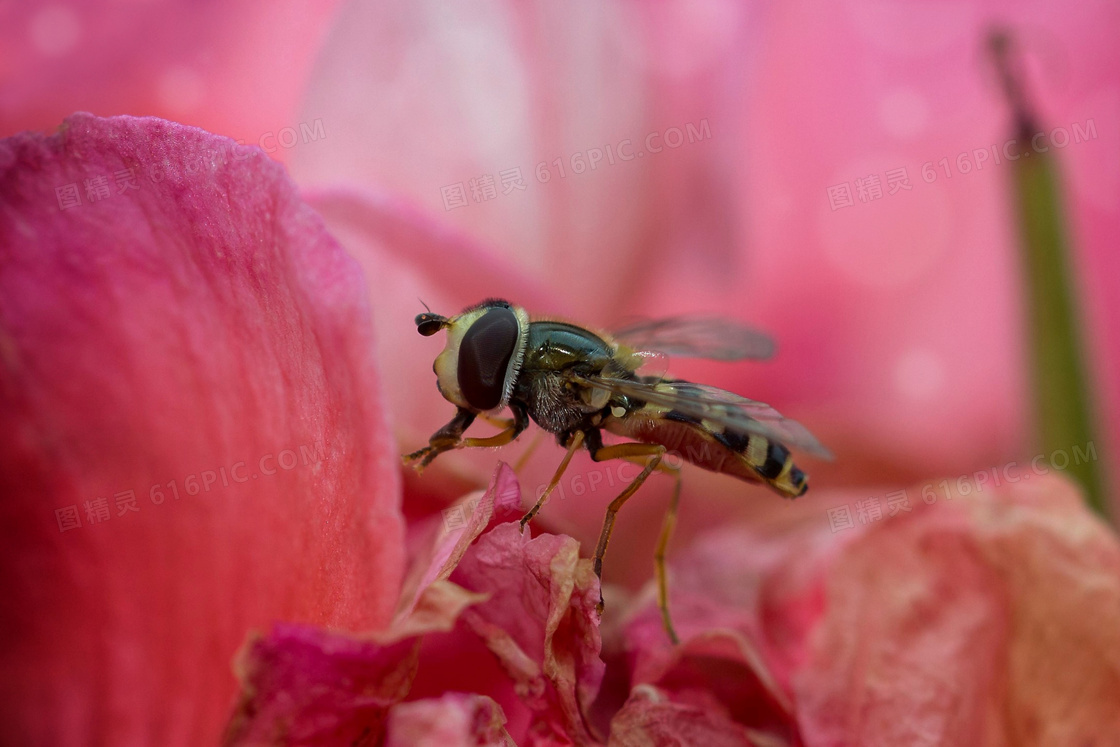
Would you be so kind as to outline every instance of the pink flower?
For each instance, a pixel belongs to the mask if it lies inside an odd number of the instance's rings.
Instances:
[[[999,3],[893,11],[873,2],[748,7],[733,3],[540,7],[493,3],[468,11],[358,1],[342,7],[313,74],[309,66],[330,11],[271,6],[264,22],[248,0],[202,15],[176,3],[156,13],[61,7],[22,9],[2,31],[0,130],[51,126],[75,108],[161,114],[264,145],[284,127],[324,137],[270,154],[290,163],[310,210],[277,166],[227,140],[163,121],[74,116],[55,137],[19,135],[0,144],[0,472],[7,532],[4,685],[8,732],[23,743],[197,743],[225,737],[230,743],[545,744],[1006,744],[1102,742],[1117,729],[1117,543],[1058,477],[996,488],[963,478],[975,493],[922,501],[930,475],[967,474],[1031,454],[1024,421],[1015,272],[1004,173],[993,156],[1007,137],[1007,112],[986,83],[979,47]],[[508,296],[534,310],[609,325],[632,313],[725,312],[775,332],[782,354],[766,368],[677,363],[673,372],[764,399],[811,425],[840,455],[835,468],[808,463],[815,490],[792,506],[723,479],[690,470],[673,557],[673,608],[685,643],[669,647],[644,584],[666,491],[653,480],[627,509],[608,555],[604,628],[592,610],[599,588],[584,558],[621,477],[580,457],[530,537],[508,522],[553,472],[557,450],[542,447],[515,483],[491,453],[446,455],[421,479],[405,475],[402,512],[397,453],[417,447],[450,416],[427,371],[435,348],[412,330],[419,297],[445,313],[489,295]],[[1094,5],[1008,10],[1037,65],[1031,91],[1048,123],[1085,136],[1062,153],[1073,234],[1080,239],[1098,381],[1115,378],[1116,185],[1114,12]],[[867,518],[844,534],[826,532],[826,512],[908,484],[912,513]],[[464,530],[444,534],[438,511],[495,475]],[[867,180],[902,168],[912,186],[894,193]],[[1120,402],[1106,389],[1101,413],[1116,437]],[[121,65],[120,44],[138,44],[145,65]],[[830,189],[852,186],[851,204],[836,206]]]

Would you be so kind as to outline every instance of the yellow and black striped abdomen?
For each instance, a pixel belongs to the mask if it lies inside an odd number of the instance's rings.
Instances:
[[[797,497],[805,493],[808,487],[807,476],[795,464],[789,449],[782,444],[760,435],[726,427],[719,419],[721,409],[735,406],[730,403],[713,402],[704,406],[711,410],[712,417],[704,418],[660,405],[638,403],[621,418],[609,417],[602,425],[610,432],[648,443],[659,443],[684,460],[709,471],[731,475],[747,481],[763,482],[785,497]],[[656,389],[666,394],[688,391],[689,383],[679,382],[659,382]]]

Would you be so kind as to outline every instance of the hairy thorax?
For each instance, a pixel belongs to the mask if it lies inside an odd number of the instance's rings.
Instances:
[[[588,417],[602,408],[589,403],[581,388],[572,385],[561,373],[539,371],[541,372],[526,372],[519,384],[516,394],[520,394],[527,406],[529,416],[543,429],[555,434],[565,433],[584,423]]]

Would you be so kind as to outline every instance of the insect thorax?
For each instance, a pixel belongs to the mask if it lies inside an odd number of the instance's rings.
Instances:
[[[560,322],[533,322],[530,326],[527,352],[512,396],[525,405],[530,417],[543,429],[558,434],[572,430],[606,405],[608,397],[572,380],[571,373],[578,372],[584,375],[596,375],[616,367],[613,346],[588,330]]]

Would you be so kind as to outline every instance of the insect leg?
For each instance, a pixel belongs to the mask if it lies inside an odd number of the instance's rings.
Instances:
[[[516,439],[528,426],[529,422],[528,415],[521,407],[511,406],[514,417],[510,419],[486,418],[488,422],[505,424],[504,430],[492,436],[484,438],[466,438],[461,441],[457,448],[493,447],[505,445]]]
[[[461,448],[492,447],[505,445],[517,438],[528,426],[529,421],[526,413],[518,408],[513,408],[514,417],[509,423],[506,429],[492,436],[483,438],[462,438],[462,434],[473,421],[476,415],[468,410],[460,408],[455,418],[430,438],[429,446],[425,447],[403,457],[405,464],[420,460],[416,467],[419,472],[440,454],[446,451]]]
[[[674,486],[669,505],[665,514],[654,558],[658,592],[658,605],[666,632],[673,644],[678,644],[679,640],[671,621],[668,606],[668,581],[665,561],[668,544],[675,528],[681,490],[681,472],[679,467],[670,465],[663,460],[656,465],[656,470],[671,475],[674,479]],[[631,457],[623,457],[628,461],[641,465],[645,463],[642,459]]]
[[[476,448],[495,447],[505,445],[516,439],[528,425],[516,422],[504,430],[492,436],[481,438],[465,438],[460,441],[456,448]]]
[[[459,408],[454,418],[430,437],[428,446],[424,447],[402,457],[403,463],[408,464],[419,461],[415,466],[416,472],[420,472],[441,453],[456,448],[460,441],[463,433],[471,424],[476,417],[474,413],[464,408]]]
[[[674,486],[669,505],[665,514],[654,558],[658,592],[658,604],[665,629],[672,643],[679,644],[679,639],[672,624],[668,606],[668,581],[665,561],[668,544],[675,528],[681,490],[681,472],[679,467],[673,466],[662,460],[656,466],[657,470],[673,476]],[[633,457],[625,457],[626,460],[638,464],[644,464],[643,460]]]
[[[488,423],[504,430],[510,428],[516,420],[512,418],[504,418],[492,416],[484,413],[479,416]]]
[[[675,482],[669,505],[664,516],[662,528],[655,552],[655,568],[658,586],[658,603],[666,631],[672,643],[676,645],[680,642],[671,621],[668,605],[668,584],[665,560],[668,544],[675,528],[681,490],[681,476],[679,468],[675,468],[662,464],[661,466],[667,467],[674,472]]]
[[[602,563],[618,512],[629,498],[637,491],[652,472],[657,469],[666,450],[663,445],[632,442],[602,447],[592,452],[592,457],[596,462],[614,459],[630,459],[636,457],[650,457],[642,471],[619,496],[612,501],[607,510],[594,558],[594,569],[597,577],[602,578]],[[603,598],[600,590],[599,613],[603,608]]]
[[[520,521],[520,526],[522,530],[542,508],[559,482],[563,474],[566,470],[574,454],[583,443],[585,436],[584,431],[576,431],[569,442],[567,452],[549,484],[535,504]]]

